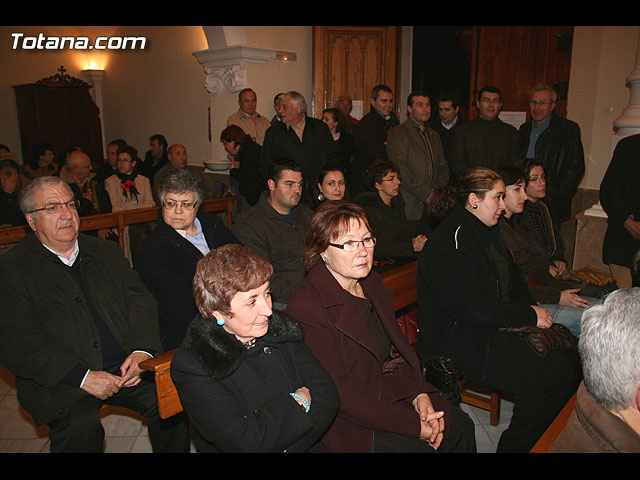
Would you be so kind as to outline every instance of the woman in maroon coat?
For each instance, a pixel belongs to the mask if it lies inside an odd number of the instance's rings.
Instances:
[[[392,293],[384,285],[379,275],[371,271],[375,242],[365,211],[353,203],[328,201],[321,205],[314,216],[308,233],[305,260],[309,272],[305,280],[292,295],[286,310],[304,326],[306,343],[331,375],[338,388],[341,404],[337,419],[321,442],[329,452],[414,452],[459,451],[476,452],[473,423],[467,416],[442,397],[437,389],[424,380],[418,358],[395,320]]]

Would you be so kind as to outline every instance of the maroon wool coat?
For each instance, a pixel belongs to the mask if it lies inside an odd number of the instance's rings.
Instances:
[[[386,362],[378,356],[369,332],[345,290],[337,282],[322,262],[318,262],[290,298],[286,311],[301,323],[305,332],[305,341],[332,377],[338,388],[341,404],[338,416],[322,441],[323,446],[330,452],[373,452],[374,430],[386,431],[417,437],[421,434],[419,416],[410,402],[420,393],[428,393],[435,410],[445,411],[445,427],[448,426],[450,403],[439,395],[439,391],[424,380],[417,355],[404,336],[395,318],[392,292],[385,287],[379,275],[374,272],[360,282],[367,297],[371,300],[392,345],[390,358]]]

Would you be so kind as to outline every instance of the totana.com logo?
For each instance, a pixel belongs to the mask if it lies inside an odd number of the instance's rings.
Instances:
[[[13,41],[12,49],[16,50],[20,49],[27,50],[62,50],[66,49],[75,50],[127,50],[144,49],[146,45],[146,37],[121,37],[115,36],[111,37],[101,36],[92,41],[89,37],[83,36],[46,36],[40,32],[37,36],[26,36],[22,33],[12,33]]]

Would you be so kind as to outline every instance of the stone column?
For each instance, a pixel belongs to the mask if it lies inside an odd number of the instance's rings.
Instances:
[[[238,92],[249,85],[247,63],[265,63],[273,59],[274,50],[244,46],[233,46],[231,47],[216,48],[193,52],[194,57],[203,65],[205,73],[205,87],[209,93],[210,125],[211,142],[212,146],[211,161],[221,161],[226,159],[226,153],[217,138],[222,130],[226,127],[226,122],[229,115],[237,110],[237,96]],[[254,83],[260,79],[253,79]]]

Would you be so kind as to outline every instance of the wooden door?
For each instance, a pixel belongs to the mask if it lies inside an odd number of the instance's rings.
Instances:
[[[335,106],[338,97],[342,94],[349,94],[353,101],[363,101],[363,115],[369,112],[371,91],[374,86],[383,83],[396,92],[399,85],[397,68],[400,64],[400,27],[392,26],[365,27],[315,26],[313,32],[313,99],[311,107],[311,115],[317,118],[321,116],[323,109]],[[396,99],[396,110],[400,104]]]
[[[558,101],[555,112],[560,116],[566,116],[567,106],[567,91],[569,80],[573,26],[480,26],[474,28],[471,71],[470,98],[474,100],[479,89],[486,85],[494,85],[501,90],[503,97],[502,111],[526,111],[529,119],[529,91],[535,84],[544,83],[554,87],[559,94]],[[477,116],[477,109],[470,108],[470,118]]]

